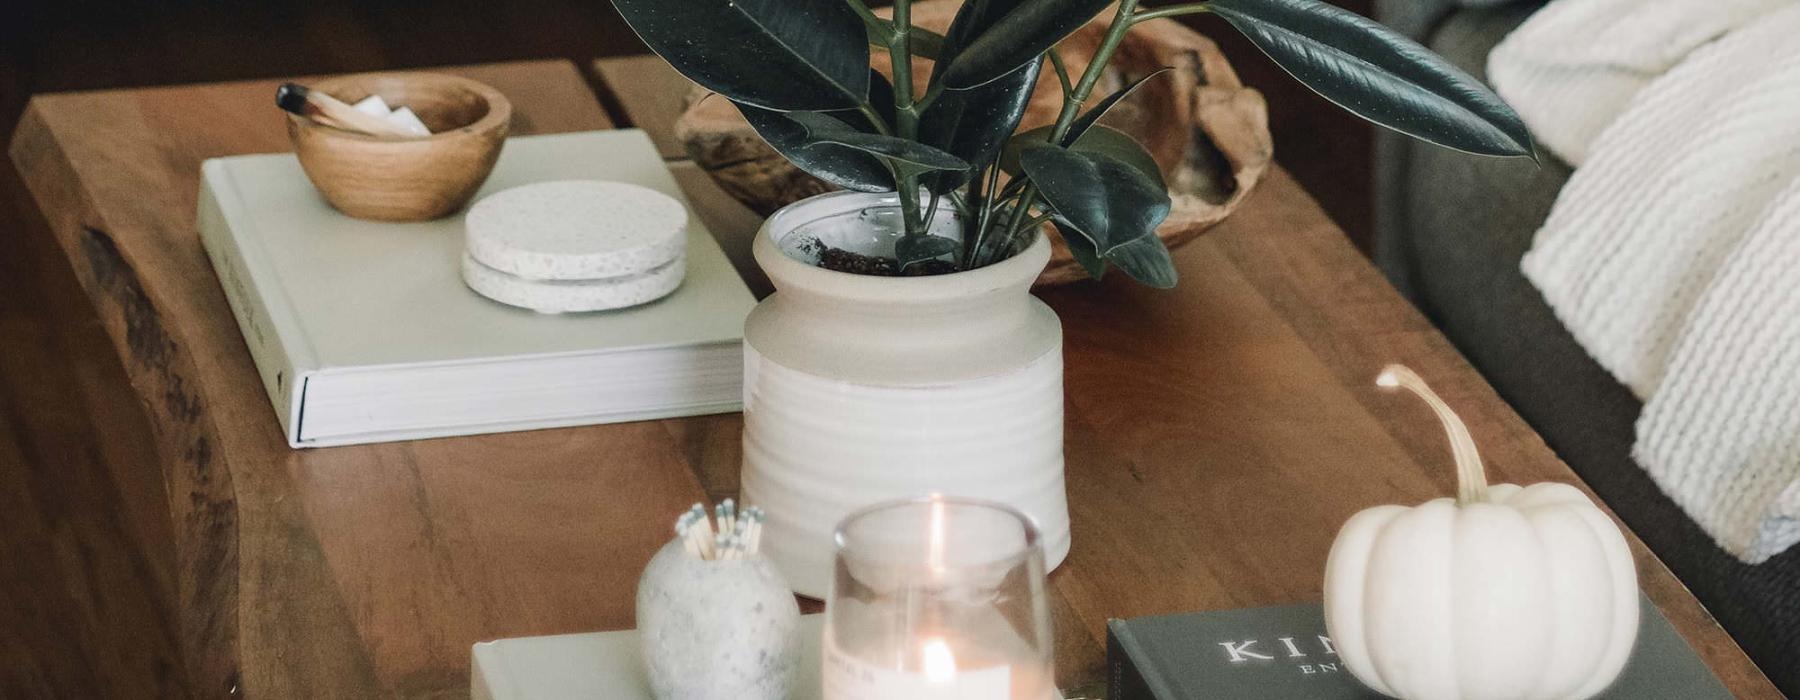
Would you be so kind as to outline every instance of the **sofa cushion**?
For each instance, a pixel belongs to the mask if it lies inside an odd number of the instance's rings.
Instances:
[[[1524,160],[1485,159],[1384,136],[1379,153],[1377,260],[1384,271],[1456,345],[1495,388],[1693,592],[1786,694],[1800,693],[1800,547],[1759,566],[1744,565],[1716,546],[1655,484],[1630,456],[1640,403],[1585,353],[1519,271],[1519,263],[1571,170],[1547,157],[1541,167]],[[1428,45],[1481,78],[1489,50],[1537,7],[1531,2],[1497,8],[1454,11],[1433,30]]]

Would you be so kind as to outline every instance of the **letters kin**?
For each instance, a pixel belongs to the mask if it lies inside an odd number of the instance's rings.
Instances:
[[[1276,638],[1275,644],[1259,646],[1261,640],[1227,641],[1217,643],[1225,652],[1230,664],[1239,664],[1261,661],[1274,661],[1278,659],[1308,659],[1308,661],[1295,663],[1295,667],[1303,674],[1332,673],[1340,672],[1339,663],[1334,659],[1337,655],[1332,641],[1326,635],[1316,635],[1317,647],[1296,641],[1296,637],[1288,636]],[[1333,661],[1326,663],[1312,661],[1313,655],[1334,657]]]

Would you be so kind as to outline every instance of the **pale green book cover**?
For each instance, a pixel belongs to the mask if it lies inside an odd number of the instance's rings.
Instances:
[[[204,162],[198,217],[202,238],[290,444],[301,447],[505,431],[734,411],[741,407],[741,326],[755,300],[703,223],[690,214],[686,278],[669,297],[630,309],[582,314],[548,315],[506,306],[479,296],[464,285],[459,274],[464,238],[462,213],[427,223],[389,223],[353,219],[332,209],[314,190],[292,153],[215,158]],[[477,198],[515,186],[552,180],[591,179],[631,182],[662,192],[686,204],[686,198],[648,138],[635,129],[510,138]]]

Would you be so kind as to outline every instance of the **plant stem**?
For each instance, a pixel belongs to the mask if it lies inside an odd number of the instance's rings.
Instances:
[[[896,0],[893,6],[893,23],[895,30],[890,40],[889,46],[896,111],[895,118],[896,136],[908,140],[917,140],[918,108],[914,101],[911,64],[911,13],[910,0]],[[925,236],[925,224],[919,208],[919,173],[896,168],[896,188],[903,217],[904,237]]]
[[[867,25],[872,26],[881,26],[883,20],[873,13],[862,0],[846,0],[847,4],[862,18]]]
[[[869,120],[877,132],[882,135],[890,135],[891,133],[885,117],[878,112],[874,108],[870,103],[864,102],[858,106],[859,111]]]
[[[994,197],[994,201],[997,206],[1001,201],[1016,197],[1027,183],[1028,178],[1021,176],[1008,181],[1006,185],[998,196]]]
[[[1073,92],[1073,83],[1066,64],[1057,47],[1053,46],[1047,52],[1054,71],[1058,77],[1063,96],[1067,96]]]
[[[1066,100],[1052,133],[1050,143],[1058,143],[1067,134],[1080,110],[1104,72],[1106,66],[1131,27],[1138,0],[1121,0],[1119,9],[1102,42],[1083,74],[1072,95]]]
[[[1197,3],[1164,7],[1137,13],[1130,18],[1134,24],[1155,19],[1210,12],[1210,7],[1205,3]]]
[[[1061,144],[1108,63],[1134,22],[1138,0],[1120,0],[1119,8],[1103,39],[1073,92],[1064,95],[1064,104],[1047,143],[1057,145]],[[1029,211],[1036,203],[1038,190],[1035,184],[1028,184],[1006,228],[1006,239],[999,242],[1001,251],[1012,249],[1012,238],[1019,235]]]
[[[980,247],[993,225],[995,209],[993,205],[1008,196],[1000,187],[999,180],[1002,168],[996,162],[986,171],[987,181],[985,189],[988,199],[982,202],[979,221],[973,241],[967,247],[968,261],[965,267],[974,268],[980,259]]]
[[[926,94],[915,103],[915,113],[921,115],[926,111],[933,102],[942,94],[945,89],[945,85],[940,82],[931,84],[928,88]]]
[[[972,269],[981,262],[980,250],[991,228],[992,213],[1003,202],[1018,192],[1018,187],[1023,185],[1026,178],[1020,177],[1009,181],[1005,189],[1001,190],[998,181],[1001,170],[997,162],[990,170],[991,181],[986,190],[990,197],[991,207],[984,203],[980,218],[975,224],[974,233],[965,235],[965,268]],[[1048,59],[1059,78],[1065,101],[1073,90],[1067,67],[1056,48],[1052,46],[1047,52]],[[1010,238],[1012,234],[1007,230],[1005,237]]]
[[[1001,168],[996,164],[991,167],[977,172],[971,180],[970,189],[981,194],[981,198],[977,200],[979,207],[976,217],[964,221],[963,259],[965,269],[972,269],[979,258],[979,251],[990,225],[992,211],[987,198],[998,194],[995,176]]]
[[[897,113],[896,121],[900,126],[900,136],[911,138],[911,131],[916,130],[916,113],[907,114],[914,109],[910,46],[910,0],[896,0],[893,6],[893,21],[895,29],[889,44],[892,70],[892,80]]]
[[[959,263],[966,269],[973,263],[976,246],[979,242],[980,233],[987,217],[986,197],[993,192],[984,186],[988,178],[989,169],[978,169],[972,176],[967,188],[967,199],[960,202],[968,205],[959,208],[959,212],[962,217],[962,249]],[[953,201],[958,201],[953,193]]]
[[[1018,230],[1010,232],[1009,237],[1019,235],[1039,226],[1049,221],[1054,217],[1050,214],[1041,214],[1026,221],[1023,227]]]

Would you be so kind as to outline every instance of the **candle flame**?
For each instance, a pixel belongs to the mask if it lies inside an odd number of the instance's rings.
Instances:
[[[955,657],[946,641],[940,637],[926,639],[922,649],[923,670],[929,682],[935,684],[948,684],[955,679],[957,672]]]
[[[931,504],[928,559],[928,564],[934,572],[940,575],[946,570],[945,560],[946,516],[946,505],[942,500],[934,495]]]

